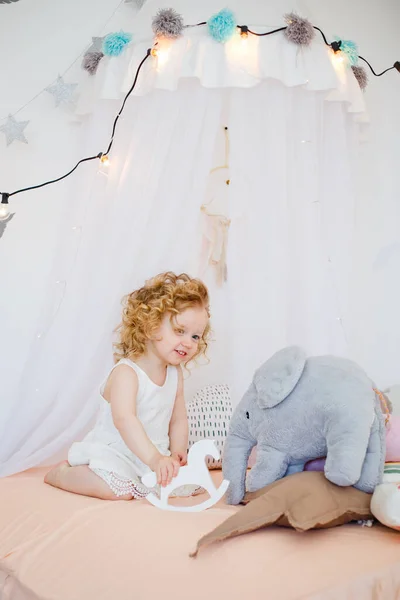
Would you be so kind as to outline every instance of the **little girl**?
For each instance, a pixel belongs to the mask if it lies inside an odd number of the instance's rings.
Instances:
[[[157,276],[125,299],[122,323],[119,328],[120,338],[115,355],[116,363],[100,389],[102,407],[97,423],[81,442],[73,443],[68,454],[68,460],[54,468],[46,475],[45,482],[66,491],[107,500],[127,500],[144,497],[150,492],[140,481],[149,470],[156,472],[159,485],[167,486],[178,473],[181,466],[186,464],[188,441],[188,424],[183,391],[183,379],[181,367],[205,352],[210,329],[208,291],[203,283],[184,274],[163,273]]]

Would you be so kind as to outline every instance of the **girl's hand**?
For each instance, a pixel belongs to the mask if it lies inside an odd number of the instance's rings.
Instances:
[[[180,452],[176,452],[172,453],[172,458],[173,458],[179,462],[180,466],[185,466],[187,463],[187,451],[184,451]]]
[[[157,483],[163,487],[165,487],[171,483],[172,479],[178,475],[180,464],[178,460],[172,456],[166,456],[160,455],[160,456],[153,469],[157,476]]]

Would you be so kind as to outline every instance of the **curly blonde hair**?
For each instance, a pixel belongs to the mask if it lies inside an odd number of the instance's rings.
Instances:
[[[119,342],[114,344],[114,358],[115,362],[123,358],[137,359],[146,352],[146,345],[149,340],[154,339],[154,335],[159,328],[164,317],[167,313],[171,313],[171,320],[186,309],[196,306],[204,307],[209,315],[209,296],[207,288],[201,281],[190,277],[185,273],[178,275],[170,272],[160,274],[146,282],[144,286],[128,295],[123,300],[122,322],[116,330],[119,334]],[[206,353],[210,332],[210,323],[208,323],[202,337],[199,342],[197,351],[192,360]]]

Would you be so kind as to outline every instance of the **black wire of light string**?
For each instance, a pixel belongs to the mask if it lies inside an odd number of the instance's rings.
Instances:
[[[261,33],[256,32],[250,29],[245,25],[237,25],[237,27],[241,32],[243,34],[250,34],[259,37],[265,37],[286,30],[289,26],[284,26],[267,32]],[[370,63],[362,56],[358,55],[358,58],[364,61],[369,67],[374,76],[380,77],[389,71],[395,69],[400,72],[400,62],[396,61],[394,65],[386,69],[380,73],[376,73]],[[341,41],[336,41],[329,43],[323,31],[317,26],[313,26],[314,29],[320,32],[326,45],[332,48],[336,52],[340,49]],[[201,22],[194,25],[185,27],[197,27],[207,25],[207,22]]]
[[[109,153],[113,145],[116,128],[119,118],[123,111],[127,100],[136,85],[140,71],[144,63],[151,54],[151,49],[149,49],[139,65],[132,85],[125,97],[120,110],[114,120],[111,137],[107,150],[96,155],[82,159],[66,174],[58,178],[38,185],[25,188],[9,193],[1,192],[1,204],[8,204],[9,197],[27,191],[40,188],[57,182],[71,175],[78,167],[81,163],[103,158]],[[285,26],[263,33],[258,33],[251,30],[247,26],[241,25],[236,27],[244,34],[250,34],[259,37],[265,37],[285,30],[289,27]],[[388,68],[380,73],[376,73],[370,63],[363,57],[359,55],[358,58],[364,61],[369,67],[374,76],[380,77],[389,71],[395,69],[400,73],[400,62],[396,61],[393,66]],[[313,26],[314,29],[320,32],[326,45],[331,47],[334,52],[340,51],[341,41],[336,41],[329,43],[323,31],[318,26]],[[188,25],[184,28],[197,27],[207,25],[206,21],[192,25]]]
[[[151,49],[148,49],[146,54],[140,63],[137,69],[134,80],[131,87],[127,93],[124,99],[121,107],[114,120],[110,141],[106,152],[100,152],[96,155],[95,155],[81,159],[69,172],[55,179],[33,186],[20,189],[10,193],[5,192],[1,192],[1,204],[8,204],[8,199],[13,196],[20,193],[40,188],[60,181],[66,178],[76,170],[80,164],[91,161],[96,159],[100,159],[104,156],[108,155],[112,147],[118,121],[124,109],[127,100],[133,91],[137,83],[142,66],[151,54]]]
[[[380,73],[376,73],[371,65],[365,58],[358,54],[358,58],[364,61],[369,67],[374,76],[379,77],[383,75],[389,71],[395,69],[400,72],[400,65],[399,61],[396,61],[393,66],[386,69]],[[326,45],[331,47],[335,51],[340,50],[341,41],[329,43],[326,38],[324,33],[318,26],[313,26],[314,29],[320,32]]]
[[[282,31],[284,31],[289,27],[285,26],[263,33],[258,33],[251,30],[246,26],[241,26],[237,26],[241,31],[243,33],[248,33],[255,36],[261,37],[265,37],[276,33]],[[374,76],[380,77],[389,71],[395,69],[400,72],[400,62],[396,61],[394,65],[386,69],[380,73],[376,73],[370,63],[362,56],[358,55],[358,58],[364,61],[369,67]],[[341,45],[341,41],[336,41],[329,43],[323,31],[317,26],[313,26],[314,29],[320,32],[326,45],[332,48],[335,52],[339,50]]]

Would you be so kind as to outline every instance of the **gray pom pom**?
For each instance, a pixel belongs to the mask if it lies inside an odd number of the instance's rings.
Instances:
[[[90,75],[94,75],[96,72],[99,64],[104,55],[102,52],[89,52],[84,55],[82,63],[82,68],[87,71]]]
[[[303,18],[293,12],[285,15],[285,20],[288,24],[286,29],[284,33],[287,39],[294,44],[301,45],[305,46],[310,44],[313,39],[315,35],[315,31],[311,23],[307,19]]]
[[[160,9],[156,16],[153,18],[152,27],[154,32],[157,37],[161,37],[173,39],[181,37],[184,26],[183,17],[172,8],[168,8],[166,9]]]
[[[361,89],[361,90],[365,90],[368,84],[368,76],[366,70],[361,66],[352,66],[351,68],[355,77],[356,78]]]

